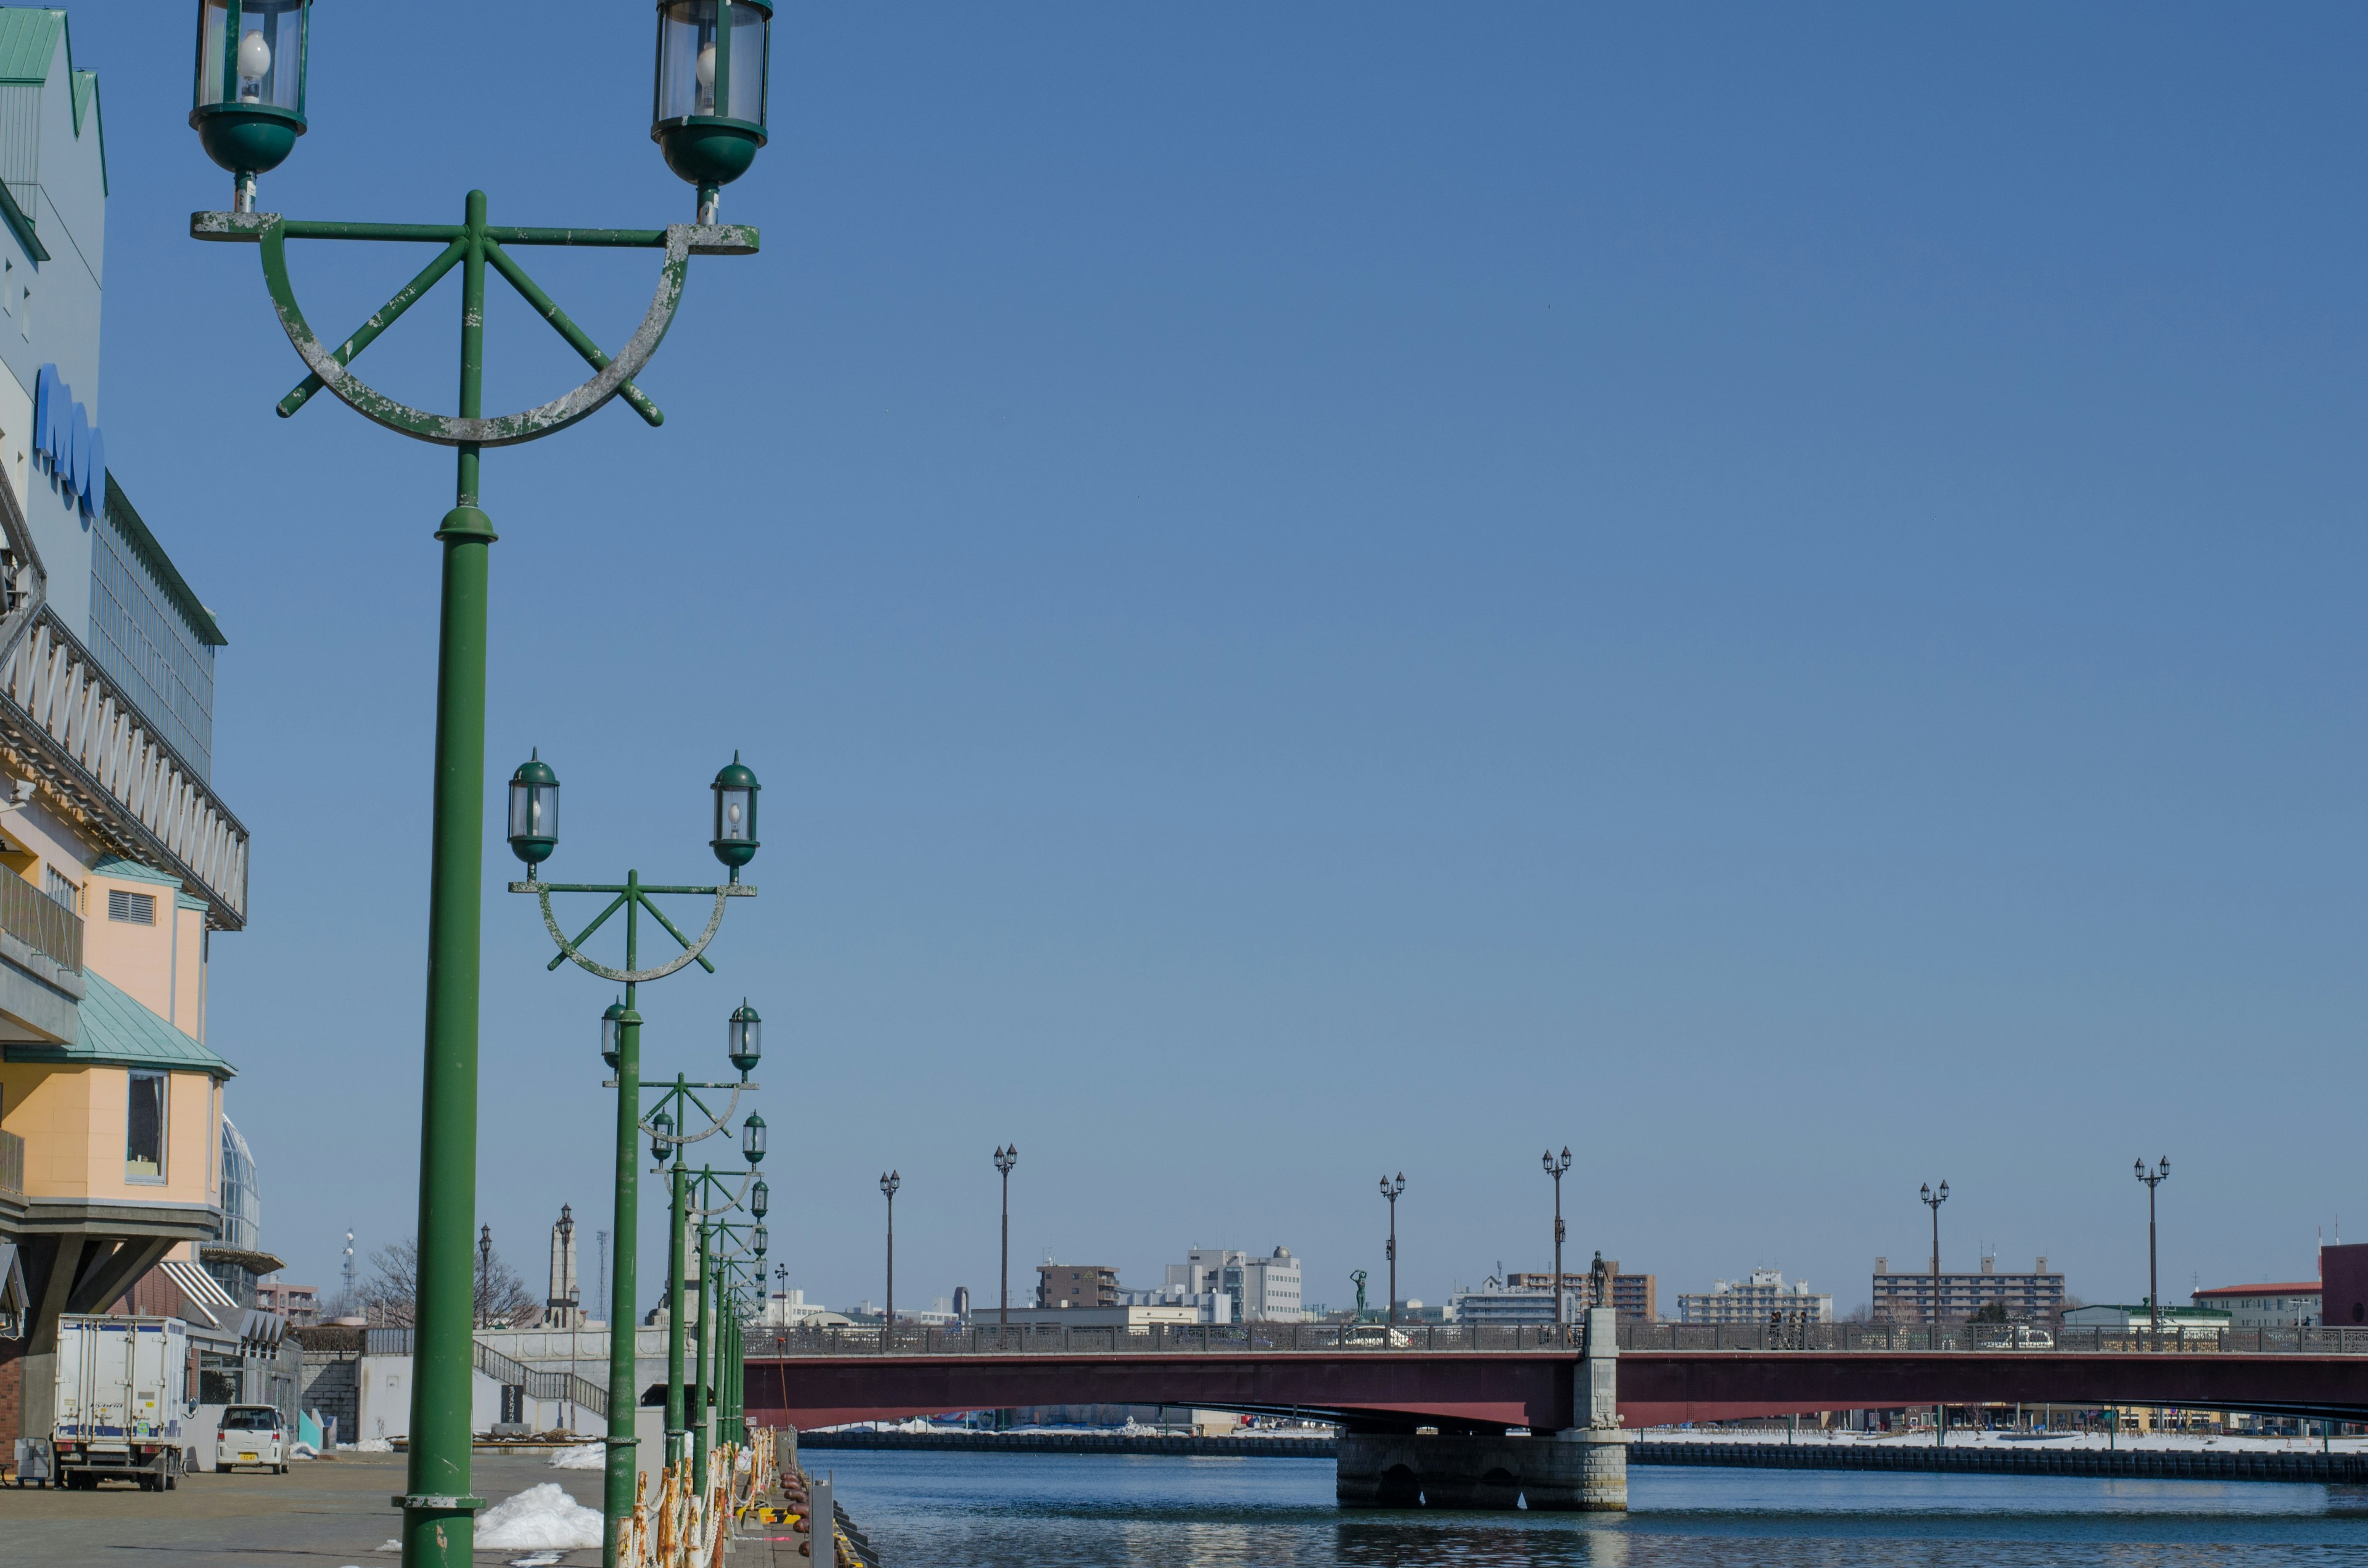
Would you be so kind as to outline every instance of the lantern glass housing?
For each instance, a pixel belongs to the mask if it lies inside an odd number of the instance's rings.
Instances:
[[[672,169],[695,186],[722,186],[744,174],[766,139],[771,0],[659,0],[652,134]]]
[[[753,1184],[749,1198],[749,1207],[751,1214],[761,1220],[768,1211],[769,1197],[768,1185],[760,1178]]]
[[[761,787],[753,772],[741,763],[736,751],[733,762],[719,771],[712,786],[714,800],[712,849],[720,862],[732,869],[735,879],[739,869],[750,863],[758,846],[757,817],[758,794]]]
[[[673,1119],[664,1112],[660,1112],[652,1119],[652,1153],[654,1161],[662,1165],[666,1160],[671,1146],[668,1141],[673,1131]]]
[[[618,1068],[620,1061],[620,1039],[624,1012],[621,1003],[613,1003],[602,1013],[600,1034],[602,1057],[612,1071]]]
[[[279,165],[305,130],[305,75],[311,0],[200,0],[191,120],[211,157],[224,168],[239,173],[262,173]]]
[[[743,1152],[747,1162],[753,1165],[761,1162],[766,1151],[766,1136],[765,1124],[760,1115],[752,1113],[744,1123],[743,1135]]]
[[[768,1233],[766,1227],[760,1224],[754,1228],[751,1240],[754,1253],[760,1260],[768,1250]]]
[[[508,840],[515,855],[531,869],[552,853],[558,841],[559,782],[550,766],[539,762],[539,751],[517,769],[509,784]]]
[[[761,1052],[761,1020],[756,1010],[745,1002],[730,1015],[727,1026],[727,1040],[729,1059],[744,1078],[757,1066]]]

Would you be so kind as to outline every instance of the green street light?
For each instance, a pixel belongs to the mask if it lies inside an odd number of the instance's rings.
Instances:
[[[764,1157],[766,1147],[766,1125],[761,1115],[752,1112],[743,1124],[743,1155],[751,1166],[759,1164]]]
[[[601,1051],[604,1061],[612,1072],[617,1069],[620,1060],[620,1031],[626,1013],[622,1002],[619,1001],[611,1004],[601,1015]]]
[[[699,222],[714,222],[720,187],[744,175],[765,142],[771,6],[768,0],[659,0],[652,133],[671,170],[699,188]]]
[[[536,867],[554,851],[558,841],[559,801],[560,783],[550,766],[540,762],[538,747],[528,761],[518,767],[509,783],[508,841],[516,857],[528,867],[530,879]]]
[[[765,1225],[759,1224],[754,1228],[751,1239],[753,1250],[756,1256],[760,1259],[767,1254],[768,1244],[768,1233]]]
[[[210,158],[234,176],[234,211],[252,211],[256,176],[279,166],[306,130],[304,94],[310,0],[200,0],[193,105],[189,119]]]
[[[754,1183],[749,1196],[748,1204],[749,1210],[753,1216],[760,1220],[768,1214],[769,1204],[769,1193],[768,1185],[760,1178]]]
[[[711,845],[718,860],[730,869],[732,880],[736,882],[740,869],[751,862],[759,846],[757,826],[757,796],[761,787],[752,770],[741,763],[736,750],[733,762],[719,771],[712,786],[714,797],[714,831]]]
[[[757,1012],[744,998],[743,1004],[731,1014],[727,1024],[728,1059],[744,1078],[757,1066],[761,1051],[761,1019]]]
[[[672,1149],[673,1119],[664,1112],[659,1112],[651,1119],[652,1136],[652,1155],[654,1162],[664,1164]]]

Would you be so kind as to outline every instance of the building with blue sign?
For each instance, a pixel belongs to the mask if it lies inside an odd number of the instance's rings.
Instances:
[[[59,1315],[131,1310],[184,1318],[207,1371],[243,1366],[269,1327],[254,1314],[254,1278],[278,1267],[247,1224],[224,1227],[245,1186],[225,1182],[225,1150],[243,1150],[223,1112],[232,1067],[206,1040],[210,937],[245,924],[247,832],[212,789],[216,655],[226,639],[133,501],[122,475],[138,455],[107,440],[101,357],[108,171],[98,75],[76,65],[65,11],[0,6],[0,1298],[25,1303],[0,1330],[0,1442],[47,1436]]]

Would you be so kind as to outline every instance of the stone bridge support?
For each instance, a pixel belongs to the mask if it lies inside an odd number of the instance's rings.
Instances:
[[[1622,1428],[1617,1409],[1616,1313],[1607,1306],[1587,1312],[1585,1354],[1574,1364],[1573,1410],[1578,1424],[1560,1431],[1525,1436],[1342,1434],[1338,1450],[1336,1493],[1341,1507],[1511,1509],[1524,1501],[1532,1511],[1624,1511],[1627,1506],[1626,1450],[1634,1435]]]

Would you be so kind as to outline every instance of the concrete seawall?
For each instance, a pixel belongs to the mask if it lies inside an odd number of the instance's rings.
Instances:
[[[1655,1439],[1647,1436],[1626,1449],[1630,1465],[1647,1465],[2332,1483],[2368,1485],[2368,1455],[2057,1448],[2044,1444],[1935,1449],[1814,1442],[1750,1444]],[[801,1449],[896,1449],[924,1451],[1110,1454],[1338,1459],[1337,1439],[1266,1437],[1202,1437],[1110,1433],[852,1432],[803,1433]]]

